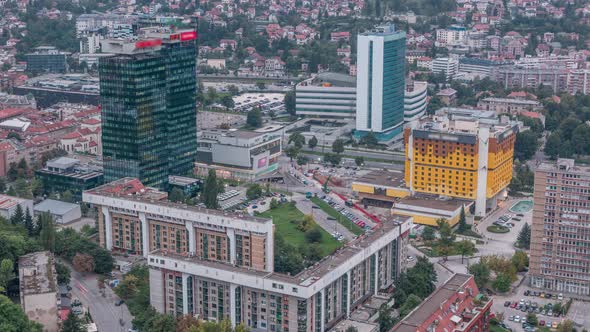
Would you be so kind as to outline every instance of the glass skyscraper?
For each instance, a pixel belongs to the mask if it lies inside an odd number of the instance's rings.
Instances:
[[[196,103],[195,99],[196,83],[196,35],[195,31],[173,32],[154,28],[142,32],[143,39],[137,41],[109,40],[103,41],[103,51],[116,54],[114,56],[100,59],[99,68],[101,93],[103,157],[105,183],[124,177],[138,177],[145,185],[163,188],[167,186],[168,175],[184,175],[192,170],[196,148]]]
[[[356,136],[361,137],[372,131],[380,141],[388,141],[401,133],[404,117],[405,60],[405,31],[395,31],[394,26],[384,26],[358,36],[357,51],[357,87]]]

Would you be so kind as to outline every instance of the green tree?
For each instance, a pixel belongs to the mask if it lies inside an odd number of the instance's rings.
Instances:
[[[358,157],[355,157],[355,164],[360,167],[361,166],[364,164],[364,157],[360,156],[356,156]]]
[[[30,321],[19,305],[14,303],[7,297],[3,295],[0,295],[0,326],[2,331],[11,332],[42,332],[42,326],[36,322]]]
[[[257,128],[261,127],[263,123],[262,118],[262,114],[259,108],[255,108],[253,109],[247,113],[247,117],[246,122],[249,127],[253,128]]]
[[[208,170],[208,175],[203,186],[203,190],[201,195],[201,199],[205,205],[209,209],[217,209],[219,206],[217,197],[220,192],[220,187],[219,182],[217,178],[215,170]]]
[[[307,242],[312,243],[316,243],[320,242],[322,238],[322,234],[320,230],[317,228],[312,228],[305,232],[305,238]]]
[[[337,139],[333,142],[332,147],[332,151],[337,154],[339,154],[345,151],[344,142],[342,139]]]
[[[331,164],[331,165],[335,166],[340,164],[342,157],[338,154],[326,153],[324,156],[324,161]]]
[[[516,251],[512,257],[511,260],[512,263],[515,267],[518,272],[520,272],[525,271],[526,267],[528,267],[529,263],[529,259],[527,254],[523,251]]]
[[[256,82],[256,85],[257,89],[262,90],[266,89],[266,85],[265,82],[261,81],[257,81],[259,82]]]
[[[422,302],[421,298],[414,294],[410,294],[404,303],[399,309],[400,317],[404,317],[408,314]]]
[[[554,132],[550,134],[546,141],[544,149],[544,153],[552,159],[556,159],[559,154],[562,144],[561,138],[559,133],[558,131],[554,131]]]
[[[52,252],[54,252],[55,248],[56,234],[54,222],[52,216],[47,212],[43,212],[38,218],[38,223],[40,226],[41,230],[39,234],[39,241],[43,248]]]
[[[224,95],[221,99],[221,103],[224,107],[229,108],[233,108],[235,105],[234,101],[232,97],[228,95]]]
[[[236,85],[232,84],[227,87],[227,88],[231,95],[234,96],[238,95],[239,93],[239,89]]]
[[[490,279],[491,273],[490,269],[485,263],[480,261],[478,263],[470,265],[468,270],[470,274],[472,274],[477,285],[480,289],[488,283]]]
[[[258,184],[253,184],[249,186],[246,192],[246,196],[249,200],[253,200],[259,198],[263,193],[261,186]]]
[[[25,217],[22,207],[20,204],[17,204],[15,211],[11,217],[10,216],[10,221],[12,225],[24,225]]]
[[[183,202],[186,198],[184,193],[180,188],[174,187],[176,188],[173,188],[168,197],[169,200],[173,202]]]
[[[43,182],[40,180],[36,178],[35,178],[31,181],[30,188],[30,189],[34,197],[36,197],[40,196],[44,193],[44,189]]]
[[[295,93],[294,91],[290,91],[285,94],[284,101],[286,111],[290,114],[294,116],[296,113],[296,102]]]
[[[461,254],[462,264],[465,256],[470,256],[474,254],[475,252],[475,246],[472,241],[464,240],[459,242],[456,245],[456,250]]]
[[[378,145],[378,140],[374,133],[371,131],[370,131],[359,140],[359,144],[364,145],[370,148],[374,147]]]
[[[295,247],[291,244],[286,241],[280,233],[275,234],[275,242],[274,246],[275,250],[274,261],[274,266],[275,272],[282,273],[289,273],[295,275],[304,268],[303,258],[300,251]]]
[[[433,227],[428,226],[424,226],[424,228],[422,232],[422,239],[425,241],[433,241],[436,237],[435,231]]]
[[[569,320],[564,320],[558,325],[557,332],[574,332],[575,330],[573,321]]]
[[[317,140],[316,136],[313,136],[312,138],[308,140],[308,147],[313,150],[318,144],[318,138]]]
[[[83,332],[87,331],[82,321],[74,312],[70,311],[68,315],[66,320],[64,321],[62,325],[61,332]]]
[[[460,216],[458,224],[458,230],[457,228],[458,233],[462,233],[470,229],[469,225],[467,224],[466,219],[464,207],[461,208]]]
[[[532,325],[533,326],[537,326],[538,322],[538,319],[536,314],[532,313],[528,313],[526,317],[526,322]]]
[[[294,159],[296,159],[300,151],[296,146],[289,146],[284,150],[285,154],[289,157],[291,161]]]
[[[296,148],[301,149],[305,143],[305,137],[299,132],[294,132],[289,136],[288,143],[289,144],[293,143]]]
[[[18,178],[14,184],[14,188],[16,192],[16,195],[21,198],[31,199],[32,198],[32,194],[29,186],[24,178]]]
[[[511,283],[511,279],[509,275],[503,273],[499,273],[493,282],[492,287],[497,291],[503,293],[508,292],[510,289]]]
[[[27,230],[28,235],[31,236],[35,235],[35,224],[32,216],[28,208],[26,208],[25,212],[24,221],[24,225]]]
[[[114,260],[109,250],[96,246],[92,251],[91,254],[94,260],[94,272],[101,274],[107,273],[112,271],[114,263]]]
[[[531,159],[530,158],[534,155],[537,150],[538,146],[538,138],[537,134],[529,130],[530,131],[519,132],[516,137],[515,149],[514,154],[516,158],[522,161]]]
[[[71,277],[71,272],[68,266],[60,262],[55,262],[55,267],[57,275],[57,280],[58,284],[69,284]]]
[[[11,280],[15,278],[14,269],[14,264],[12,260],[8,258],[5,258],[1,260],[0,265],[0,291],[4,292],[8,289],[8,285]]]
[[[396,309],[400,307],[406,301],[407,297],[407,295],[405,291],[399,287],[396,287],[392,296],[393,296],[394,302],[393,307]]]
[[[392,308],[388,306],[386,305],[388,304],[382,304],[379,309],[378,313],[378,317],[379,331],[382,332],[386,332],[391,330],[395,324],[396,323],[396,319],[392,316]]]
[[[530,227],[526,222],[521,229],[518,235],[517,240],[517,245],[522,248],[526,249],[530,249],[531,231]]]
[[[453,232],[452,228],[446,219],[442,218],[436,221],[438,228],[439,238],[440,236],[439,243],[440,245],[450,247],[453,243],[454,242],[456,237]]]
[[[74,203],[74,200],[72,192],[68,190],[67,190],[62,193],[61,198],[62,201],[70,203]]]
[[[4,193],[6,190],[7,184],[6,182],[6,178],[4,177],[0,177],[0,193]]]

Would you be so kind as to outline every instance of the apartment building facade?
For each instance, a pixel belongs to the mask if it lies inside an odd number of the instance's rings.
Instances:
[[[497,199],[502,198],[506,195],[506,188],[512,178],[512,170],[515,138],[519,128],[518,123],[507,118],[498,118],[494,112],[454,108],[444,108],[439,110],[432,116],[423,119],[413,128],[406,128],[404,134],[405,147],[406,151],[405,182],[412,194],[416,192],[471,200],[475,201],[475,215],[482,216],[497,205]]]
[[[556,163],[542,163],[535,171],[533,218],[531,238],[530,263],[529,272],[531,286],[549,290],[586,296],[590,295],[590,194],[590,167],[584,166],[576,166],[573,159],[558,159]]]
[[[84,200],[98,208],[100,243],[110,250],[122,250],[147,257],[150,270],[150,303],[157,311],[174,315],[190,314],[199,318],[216,321],[230,319],[234,325],[240,322],[257,331],[327,331],[340,320],[348,316],[354,308],[379,292],[392,286],[403,266],[407,237],[412,224],[410,217],[393,216],[372,231],[358,238],[312,266],[294,275],[274,272],[274,227],[271,219],[197,208],[168,202],[165,193],[144,186],[136,179],[124,178],[84,193]]]

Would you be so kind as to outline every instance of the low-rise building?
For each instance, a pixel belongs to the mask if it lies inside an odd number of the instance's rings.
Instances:
[[[218,177],[229,179],[235,179],[251,181],[259,177],[277,170],[278,166],[278,159],[282,153],[281,138],[278,134],[243,130],[217,130],[213,129],[200,132],[197,145],[197,161],[195,165],[195,175],[206,176],[211,168],[215,170]]]
[[[52,217],[55,223],[60,224],[66,224],[81,218],[81,210],[80,205],[51,199],[47,199],[36,205],[34,207],[35,216],[44,213],[49,213]]]
[[[33,213],[33,201],[31,200],[0,194],[0,216],[8,220],[16,211],[19,205],[24,213],[27,209],[32,216]]]
[[[40,72],[63,73],[67,71],[67,63],[66,58],[68,53],[59,51],[55,47],[47,46],[41,46],[34,49],[34,52],[26,54],[25,56],[27,64],[27,72]]]
[[[418,332],[443,331],[463,332],[472,331],[489,331],[490,312],[493,301],[483,294],[479,293],[478,288],[472,275],[460,274],[455,274],[440,287],[436,290],[402,320],[388,332]]]
[[[437,227],[437,220],[441,219],[445,219],[451,226],[455,226],[459,221],[462,209],[468,214],[469,208],[473,205],[473,201],[453,198],[442,198],[437,196],[424,194],[416,194],[414,195],[405,197],[395,201],[391,211],[393,214],[411,216],[415,224],[419,224]]]
[[[312,78],[301,82],[296,87],[296,114],[313,117],[355,118],[356,113],[356,78],[348,75],[336,73],[325,72],[319,74]]]
[[[427,102],[427,91],[428,83],[424,81],[411,81],[406,83],[406,87],[404,97],[404,122],[411,122],[417,120],[425,114],[428,103]]]
[[[363,204],[391,208],[394,201],[407,196],[410,195],[410,191],[405,184],[404,173],[397,171],[383,171],[373,171],[361,177],[355,179],[352,183],[352,191],[356,194],[357,198],[361,200]]]
[[[20,257],[18,263],[20,287],[20,304],[28,318],[43,325],[43,332],[55,332],[59,331],[58,318],[58,303],[57,274],[55,270],[53,254],[48,251],[30,253]]]
[[[86,74],[47,74],[28,79],[24,84],[13,88],[15,94],[20,95],[33,95],[37,102],[37,106],[43,108],[49,107],[59,102],[82,103],[94,105],[99,105],[99,78]]]
[[[490,97],[479,100],[477,108],[489,111],[493,111],[497,114],[508,114],[515,115],[530,111],[537,111],[542,109],[541,103],[535,100],[520,99],[506,98],[501,98]]]
[[[432,72],[435,74],[442,74],[448,81],[455,77],[459,69],[459,64],[458,60],[448,57],[443,58],[435,58],[432,62]]]
[[[441,90],[435,95],[440,98],[441,102],[447,106],[454,105],[457,97],[457,91],[451,88],[448,88]]]
[[[65,157],[61,157],[48,161],[43,169],[37,170],[35,174],[42,181],[44,188],[47,193],[62,193],[66,191],[70,191],[76,201],[81,201],[83,191],[96,187],[103,184],[103,173],[100,168],[87,165],[81,165],[79,160]]]

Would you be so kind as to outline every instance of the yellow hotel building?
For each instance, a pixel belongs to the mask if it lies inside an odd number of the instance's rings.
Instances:
[[[475,201],[475,216],[482,216],[497,205],[497,199],[506,196],[506,188],[511,181],[515,138],[518,131],[518,122],[510,120],[506,117],[498,118],[494,112],[453,108],[442,108],[433,115],[422,119],[412,128],[405,128],[404,137],[406,158],[405,167],[405,183],[411,194],[424,193]]]

